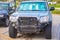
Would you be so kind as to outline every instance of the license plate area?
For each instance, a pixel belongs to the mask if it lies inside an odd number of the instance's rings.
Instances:
[[[36,29],[36,26],[32,25],[28,26],[30,25],[23,25],[25,26],[20,26],[23,33],[24,32],[31,32],[34,31],[32,32],[36,31],[37,27]]]

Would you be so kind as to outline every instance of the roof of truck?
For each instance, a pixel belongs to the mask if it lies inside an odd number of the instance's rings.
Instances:
[[[48,2],[46,1],[22,1],[22,3],[25,2]]]

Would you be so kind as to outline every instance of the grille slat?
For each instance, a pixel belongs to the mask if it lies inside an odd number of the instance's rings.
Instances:
[[[37,18],[33,17],[19,17],[19,21],[21,25],[33,25],[37,24]]]

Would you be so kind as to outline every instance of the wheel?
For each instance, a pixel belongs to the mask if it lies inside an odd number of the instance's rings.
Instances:
[[[16,38],[17,34],[17,29],[15,29],[10,23],[9,25],[9,36],[12,38]]]
[[[5,26],[8,26],[9,24],[9,18],[7,18],[5,22]]]
[[[45,38],[47,39],[51,39],[52,37],[52,31],[51,33],[52,27],[52,23],[53,22],[49,23],[45,29]]]

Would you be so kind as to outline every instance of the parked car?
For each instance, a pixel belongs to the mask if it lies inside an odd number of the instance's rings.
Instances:
[[[9,13],[11,12],[10,3],[6,2],[0,2],[0,24],[5,24],[3,25],[8,26],[9,22]]]
[[[16,11],[17,12],[15,12],[10,16],[9,21],[10,19],[9,28],[9,36],[12,38],[16,38],[17,34],[17,32],[21,34],[28,34],[37,33],[44,32],[46,38],[51,39],[51,35],[52,23],[52,16],[50,11],[52,11],[56,8],[52,7],[50,7],[48,6],[48,2],[44,1],[23,1],[23,3],[22,1]],[[45,31],[42,31],[43,30]]]

